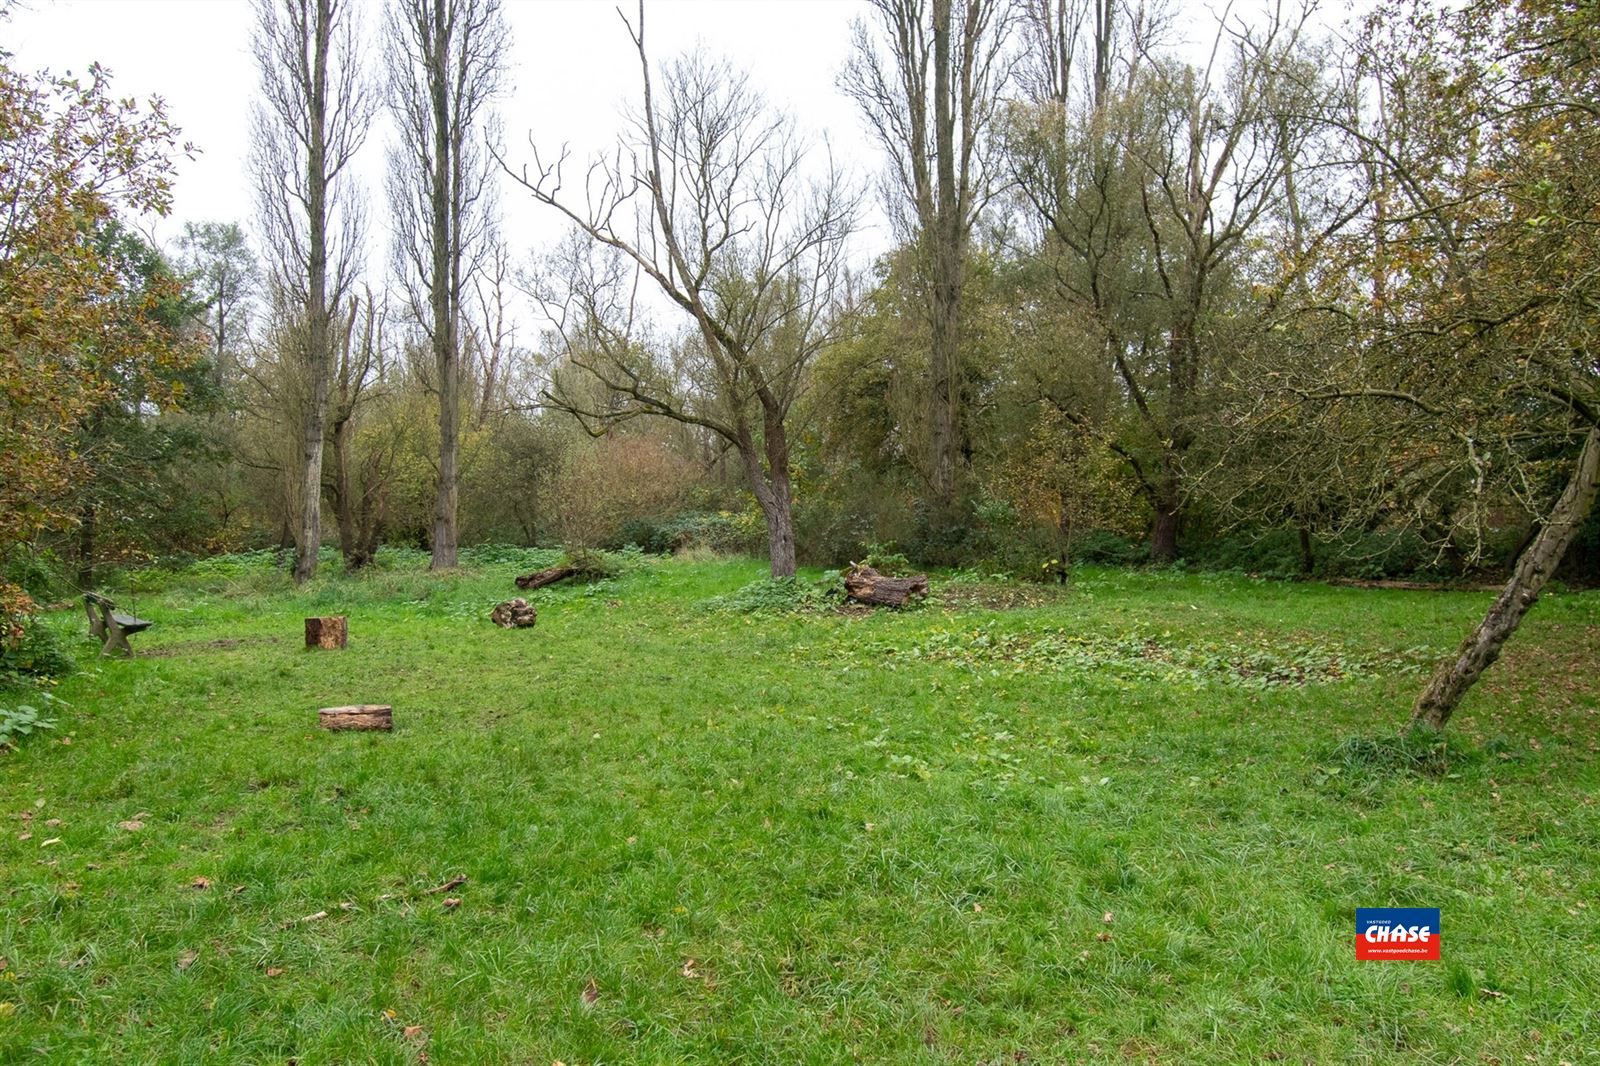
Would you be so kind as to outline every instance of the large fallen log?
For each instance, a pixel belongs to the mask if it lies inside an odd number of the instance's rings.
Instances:
[[[534,590],[577,575],[584,572],[584,567],[572,564],[564,564],[520,576],[515,579],[515,583],[520,590]]]
[[[927,596],[929,578],[925,573],[902,578],[886,576],[867,566],[855,566],[846,571],[843,577],[846,593],[849,599],[865,604],[876,606],[903,607],[911,598]]]

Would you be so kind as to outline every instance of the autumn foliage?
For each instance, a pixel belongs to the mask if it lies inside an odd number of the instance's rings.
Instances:
[[[72,442],[80,428],[133,381],[156,378],[157,369],[192,358],[152,311],[168,294],[148,285],[130,293],[131,281],[106,251],[101,229],[119,214],[164,213],[169,207],[173,152],[184,150],[158,99],[143,105],[111,96],[106,70],[92,66],[86,79],[19,73],[0,52],[0,515],[0,552],[71,520],[66,500],[85,463]]]

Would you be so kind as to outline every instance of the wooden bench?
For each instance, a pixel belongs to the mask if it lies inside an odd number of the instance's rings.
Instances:
[[[100,655],[104,656],[115,651],[130,657],[133,652],[126,638],[149,628],[155,623],[125,614],[116,613],[114,602],[108,598],[92,593],[85,593],[84,598],[91,636],[104,641]]]

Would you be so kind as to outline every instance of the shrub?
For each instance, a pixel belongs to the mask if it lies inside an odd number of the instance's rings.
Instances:
[[[20,704],[13,707],[0,706],[0,749],[16,747],[22,739],[37,731],[55,729],[56,721],[39,708],[30,704]],[[66,705],[48,692],[40,692],[39,699],[46,707],[55,704]]]
[[[812,612],[830,610],[845,601],[842,577],[838,571],[828,571],[818,581],[808,581],[795,577],[757,580],[731,593],[706,602],[707,609],[740,613],[788,612]]]

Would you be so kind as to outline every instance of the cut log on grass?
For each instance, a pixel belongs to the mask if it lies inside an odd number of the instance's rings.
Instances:
[[[910,599],[926,596],[928,589],[928,578],[926,573],[903,578],[886,576],[867,566],[855,566],[846,571],[843,578],[847,595],[853,601],[875,606],[903,607]]]
[[[524,590],[534,590],[577,575],[583,572],[583,568],[576,565],[566,564],[545,569],[517,577],[515,581],[518,588]]]
[[[531,627],[535,625],[537,615],[535,607],[522,598],[515,598],[496,605],[491,612],[491,620],[497,625],[503,628],[516,628]]]
[[[348,625],[346,616],[305,618],[305,644],[307,648],[342,649],[347,646]]]
[[[392,705],[348,705],[319,709],[320,726],[330,730],[376,730],[387,731],[392,729]]]

